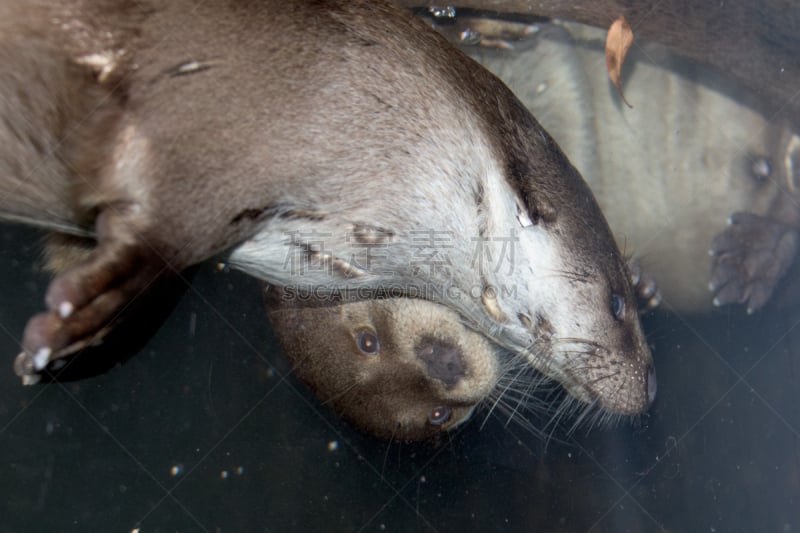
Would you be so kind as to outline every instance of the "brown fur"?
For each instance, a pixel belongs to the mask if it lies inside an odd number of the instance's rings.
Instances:
[[[32,318],[27,327],[18,372],[30,377],[68,349],[105,330],[127,304],[157,280],[219,253],[228,253],[233,265],[277,284],[376,290],[395,283],[452,308],[472,329],[515,352],[546,375],[563,383],[579,399],[619,413],[640,413],[652,399],[655,390],[651,356],[640,327],[625,263],[588,188],[558,147],[505,86],[409,14],[381,2],[351,1],[301,2],[256,1],[135,3],[122,0],[75,0],[66,4],[44,2],[33,9],[20,0],[12,4],[11,19],[37,35],[17,32],[13,23],[1,36],[3,73],[15,73],[20,50],[34,55],[20,69],[31,68],[27,80],[4,82],[3,93],[18,91],[51,63],[67,65],[20,116],[3,109],[6,135],[29,117],[37,124],[23,139],[36,140],[37,132],[59,149],[55,156],[26,152],[25,161],[45,165],[30,172],[5,171],[1,177],[6,191],[29,185],[40,201],[21,206],[12,194],[0,212],[22,211],[30,220],[97,241],[87,259],[56,276],[45,295],[48,311]],[[418,269],[408,234],[430,227],[452,236],[447,271]],[[395,248],[368,266],[352,260],[350,236],[369,225]],[[496,258],[503,244],[493,237],[519,233],[520,258],[504,266],[475,263],[474,246],[482,238]],[[52,100],[69,113],[65,126],[39,118],[40,105],[57,96],[60,84],[80,95]],[[286,268],[285,256],[295,253],[328,269],[299,274]],[[302,230],[331,235],[323,248],[288,239]],[[0,145],[0,161],[13,161],[22,145]],[[538,338],[533,324],[548,324],[553,334]],[[488,307],[480,299],[490,289],[499,291]]]

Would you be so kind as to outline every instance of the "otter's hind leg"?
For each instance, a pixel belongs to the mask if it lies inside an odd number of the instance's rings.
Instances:
[[[139,211],[135,206],[106,206],[96,218],[97,245],[83,261],[55,277],[48,288],[45,300],[48,310],[31,318],[26,327],[23,339],[23,350],[14,367],[20,376],[31,376],[42,370],[53,360],[64,357],[103,337],[127,308],[154,283],[180,269],[172,269],[157,245],[148,241],[144,234],[137,232]]]

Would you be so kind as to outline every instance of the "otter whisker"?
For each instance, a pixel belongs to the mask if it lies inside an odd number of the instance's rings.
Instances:
[[[359,384],[354,379],[351,383],[339,391],[321,400],[321,405],[333,405],[334,401],[343,397]]]
[[[531,382],[525,390],[521,391],[517,400],[514,405],[513,409],[508,415],[508,419],[506,423],[510,423],[515,417],[515,416],[519,411],[520,407],[525,407],[525,400],[530,394],[531,388],[533,384]]]
[[[489,417],[492,413],[505,392],[507,392],[507,388],[499,393],[497,399],[489,410],[483,422],[480,427],[482,429],[484,426]],[[525,369],[521,368],[518,374],[518,375],[524,371],[524,370]],[[510,381],[513,382],[513,379]]]

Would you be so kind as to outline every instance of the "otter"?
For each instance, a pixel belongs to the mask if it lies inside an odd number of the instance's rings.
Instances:
[[[471,55],[503,79],[547,128],[586,177],[617,236],[633,252],[641,255],[648,272],[662,281],[665,298],[673,311],[700,313],[711,309],[712,298],[706,286],[712,260],[706,252],[715,235],[724,234],[726,216],[739,209],[764,214],[793,183],[785,166],[796,138],[781,121],[770,123],[747,107],[748,95],[739,87],[719,92],[720,79],[703,66],[681,58],[658,44],[642,43],[630,53],[626,90],[636,95],[634,111],[616,105],[619,97],[609,90],[602,59],[603,30],[572,23],[537,23],[534,28],[483,18],[479,25],[491,46],[501,42],[501,50],[466,48]],[[296,374],[339,413],[363,429],[384,437],[404,439],[426,438],[460,426],[482,405],[484,413],[495,411],[536,431],[522,416],[528,411],[542,408],[529,394],[545,385],[505,355],[502,349],[479,341],[470,330],[456,324],[441,325],[451,311],[429,302],[399,298],[337,305],[275,297],[275,288],[267,309],[274,330],[294,366]],[[445,354],[456,370],[442,373],[440,367],[432,368],[417,346]],[[659,293],[633,262],[643,299],[653,306]],[[473,21],[460,18],[459,25],[436,28],[451,36],[466,35]],[[650,122],[656,111],[683,134],[679,138]],[[359,333],[369,330],[375,349],[367,354],[358,347]],[[658,147],[643,160],[623,155],[641,145]],[[623,118],[640,139],[624,138]],[[681,162],[682,172],[675,174],[673,160]],[[555,402],[544,414],[559,412]],[[621,385],[619,398],[624,402],[626,386]],[[504,36],[486,32],[496,26]],[[586,380],[592,379],[591,372],[578,372]],[[660,67],[653,66],[648,58],[655,58]],[[771,172],[763,173],[765,161]]]
[[[567,371],[572,379],[557,387],[523,357],[515,356],[465,326],[458,315],[444,305],[420,299],[401,297],[358,299],[357,294],[328,300],[278,287],[266,287],[265,304],[270,325],[291,364],[293,374],[314,391],[318,398],[343,418],[371,435],[392,440],[427,440],[463,425],[480,406],[487,415],[497,412],[535,434],[542,435],[560,418],[576,415],[572,430],[584,423],[601,425],[643,411],[637,380],[631,380],[627,362],[611,353],[591,360],[576,354]],[[644,309],[656,305],[657,289],[652,278],[640,272],[635,262],[631,264],[633,282]],[[597,400],[591,403],[574,401],[584,383],[593,388]],[[655,397],[657,384],[654,374],[648,380],[649,402]],[[531,422],[526,415],[536,415],[543,423],[541,427]]]
[[[379,288],[434,301],[452,309],[472,329],[553,379],[566,384],[580,402],[603,403],[604,384],[578,381],[571,372],[576,360],[607,358],[616,362],[630,387],[630,411],[643,411],[652,399],[654,376],[652,359],[641,328],[627,266],[589,189],[553,140],[501,82],[407,12],[382,2],[296,2],[130,3],[123,0],[74,0],[67,2],[13,2],[2,5],[0,99],[0,210],[8,220],[37,224],[60,236],[49,252],[56,274],[45,295],[46,311],[28,321],[16,369],[29,380],[78,346],[98,338],[142,290],[212,256],[223,256],[230,265],[279,286],[307,288],[323,298],[355,288],[368,297]]]

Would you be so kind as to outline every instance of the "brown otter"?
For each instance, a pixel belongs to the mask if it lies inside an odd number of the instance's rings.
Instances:
[[[654,376],[625,263],[588,188],[560,150],[511,92],[497,79],[406,12],[380,2],[241,2],[133,4],[122,0],[75,0],[64,3],[7,2],[2,8],[0,99],[0,210],[6,217],[95,240],[84,255],[85,243],[60,242],[53,262],[62,268],[46,293],[47,311],[28,322],[16,370],[29,377],[100,332],[144,289],[214,254],[225,253],[231,265],[276,284],[309,288],[324,299],[343,289],[396,289],[399,294],[436,300],[454,310],[471,328],[515,353],[548,376],[563,383],[580,401],[604,404],[608,390],[603,380],[588,382],[572,370],[588,359],[614,360],[630,389],[625,406],[631,413],[644,409],[652,399]]]
[[[709,309],[712,299],[706,287],[710,261],[707,251],[713,236],[723,231],[728,213],[745,209],[765,214],[783,188],[793,185],[782,165],[795,137],[781,124],[771,124],[741,103],[748,100],[743,92],[714,90],[718,79],[701,66],[681,59],[661,46],[641,43],[630,58],[627,90],[636,96],[634,111],[614,104],[620,101],[608,88],[602,57],[603,31],[574,24],[539,24],[535,30],[519,32],[534,40],[515,44],[517,52],[472,49],[470,53],[509,84],[555,136],[583,172],[610,217],[612,228],[631,251],[642,254],[649,271],[665,281],[665,295],[672,309],[695,312]],[[342,415],[375,434],[396,438],[419,438],[458,426],[480,405],[525,423],[521,416],[531,405],[531,377],[512,364],[498,348],[469,340],[475,334],[454,324],[440,325],[450,310],[421,300],[392,299],[328,306],[271,297],[269,317],[298,374]],[[435,335],[443,353],[457,361],[456,370],[441,375],[427,364],[414,342]],[[358,333],[367,327],[380,348],[367,356],[357,346]],[[683,133],[671,136],[672,129],[652,124],[655,113]],[[757,174],[759,162],[772,161],[771,177]],[[626,156],[626,152],[646,150],[648,145],[658,147],[644,158]],[[471,392],[465,405],[464,386]],[[482,30],[492,23],[482,18]],[[675,173],[675,159],[683,171]],[[658,68],[647,58],[657,58]]]
[[[526,360],[495,345],[464,325],[458,315],[445,306],[420,299],[399,297],[362,300],[324,300],[271,286],[266,293],[267,313],[274,332],[292,364],[293,372],[341,416],[362,429],[379,437],[403,440],[424,439],[455,428],[470,418],[477,407],[484,407],[482,415],[497,413],[538,435],[557,420],[578,413],[572,427],[641,412],[642,408],[637,386],[625,361],[608,353],[590,362],[576,354],[567,372],[573,379],[564,383],[566,393],[582,383],[593,383],[597,400],[591,403],[577,402],[560,394],[546,376],[534,370]],[[637,290],[646,306],[654,295],[655,288],[651,279],[638,276]],[[648,390],[651,400],[656,391],[655,376],[648,379]],[[532,413],[543,421],[543,427],[538,427],[525,416]],[[543,391],[549,393],[545,404],[541,397]]]

